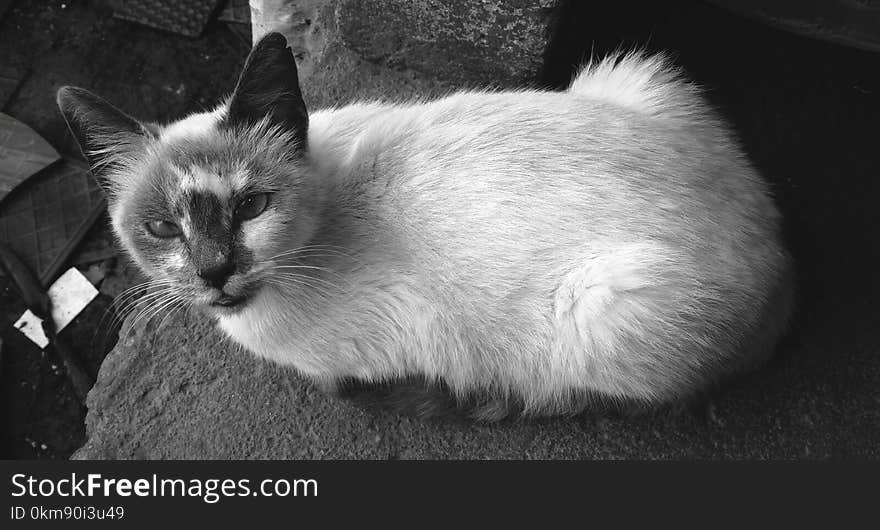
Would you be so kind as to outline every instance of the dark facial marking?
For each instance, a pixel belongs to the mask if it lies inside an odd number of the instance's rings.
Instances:
[[[186,204],[191,226],[191,231],[186,242],[195,271],[212,287],[222,288],[228,278],[235,270],[235,262],[233,236],[228,207],[222,203],[215,194],[201,192],[192,192],[187,195]]]

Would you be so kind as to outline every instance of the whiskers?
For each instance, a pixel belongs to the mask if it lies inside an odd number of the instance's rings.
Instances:
[[[306,287],[318,294],[325,297],[329,297],[335,292],[340,292],[344,289],[337,284],[324,279],[312,276],[290,272],[279,272],[265,277],[263,281],[268,284],[276,286],[286,290],[293,286]],[[274,272],[275,269],[267,269]]]
[[[343,247],[332,245],[307,245],[287,250],[265,259],[268,262],[284,258],[291,259],[319,258],[342,257],[352,258],[352,255]]]
[[[308,245],[301,247],[284,251],[265,260],[266,266],[262,272],[267,273],[263,279],[266,283],[286,289],[292,286],[305,287],[322,296],[329,296],[343,291],[350,286],[346,278],[331,269],[315,264],[315,260],[322,258],[349,258],[353,257],[344,248],[333,245]]]
[[[172,280],[164,279],[150,280],[128,288],[120,293],[109,306],[106,310],[99,323],[96,333],[103,328],[102,343],[105,343],[110,333],[120,328],[124,322],[130,315],[134,314],[130,325],[127,329],[126,335],[140,323],[145,320],[148,322],[161,314],[165,313],[159,324],[160,329],[165,322],[175,314],[184,309],[189,309],[190,305],[188,297],[181,293],[177,283]],[[103,327],[108,315],[110,319],[106,327]],[[126,337],[120,336],[118,340],[122,340]]]
[[[284,294],[295,297],[297,293],[291,288],[307,289],[313,294],[326,298],[345,291],[351,286],[348,280],[337,272],[323,265],[325,259],[355,259],[345,248],[332,245],[307,245],[281,252],[263,261],[263,267],[258,271],[254,271],[254,278]],[[170,279],[154,279],[130,287],[120,293],[105,311],[98,325],[93,341],[101,332],[103,345],[113,333],[119,330],[125,321],[129,320],[129,325],[119,339],[124,340],[131,331],[144,322],[149,322],[160,316],[157,330],[184,311],[188,312],[192,308],[191,298],[178,282]]]

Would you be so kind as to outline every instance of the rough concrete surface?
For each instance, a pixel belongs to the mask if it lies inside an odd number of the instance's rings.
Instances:
[[[628,36],[672,52],[692,77],[708,88],[710,100],[733,122],[751,156],[772,183],[785,216],[787,237],[798,265],[798,310],[790,333],[771,362],[757,372],[727,384],[701,408],[677,413],[665,412],[633,418],[595,415],[529,422],[482,425],[454,422],[421,422],[383,412],[363,410],[320,394],[290,371],[256,360],[225,341],[199,316],[135,325],[108,356],[89,399],[88,441],[75,458],[811,458],[880,456],[880,343],[877,327],[880,281],[875,270],[879,255],[869,236],[880,221],[876,206],[876,117],[880,108],[877,56],[789,36],[735,18],[695,2],[664,11],[641,32],[630,8],[621,8],[621,17],[608,19],[586,8],[567,20],[574,29],[567,41],[582,46],[577,54],[559,58],[559,79],[566,78],[583,53],[613,50]],[[356,45],[335,30],[348,3],[341,0],[333,10],[315,14],[305,32],[326,31],[318,36],[304,33],[301,50],[307,103],[315,106],[343,102],[360,97],[397,97],[445,90],[458,84],[423,72],[374,41]]]
[[[255,359],[230,343],[201,318],[194,316],[160,326],[160,319],[131,328],[102,365],[99,382],[88,398],[87,444],[75,454],[74,459],[174,459],[325,458],[329,459],[412,458],[578,458],[817,457],[834,453],[837,441],[830,415],[817,410],[813,395],[821,399],[835,389],[781,377],[764,377],[767,388],[753,384],[732,392],[702,413],[677,413],[638,418],[589,417],[484,425],[447,421],[424,422],[377,411],[367,411],[319,393],[289,370]]]

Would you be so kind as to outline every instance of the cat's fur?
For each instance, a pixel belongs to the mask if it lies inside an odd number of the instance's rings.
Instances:
[[[625,53],[586,66],[565,91],[460,92],[438,100],[408,104],[362,103],[307,114],[300,94],[294,62],[282,36],[273,33],[255,46],[232,98],[212,112],[196,114],[167,126],[143,125],[81,89],[63,88],[58,103],[108,190],[112,223],[124,247],[150,276],[168,281],[186,303],[207,307],[230,337],[257,355],[294,367],[324,386],[349,389],[399,381],[449,396],[437,408],[466,404],[474,417],[497,420],[512,410],[529,415],[576,412],[594,403],[621,400],[655,405],[682,398],[767,357],[781,334],[791,306],[789,259],[781,243],[779,216],[768,190],[722,122],[707,107],[698,91],[661,58]],[[218,264],[232,267],[222,291],[247,300],[233,307],[211,306],[222,292],[200,278],[199,271]],[[236,202],[250,193],[271,193],[267,209],[254,219],[234,222]],[[169,220],[184,230],[181,238],[152,238],[144,223]],[[300,247],[308,250],[275,258],[279,253]]]

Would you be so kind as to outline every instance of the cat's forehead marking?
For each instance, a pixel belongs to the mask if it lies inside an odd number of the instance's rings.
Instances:
[[[198,165],[192,165],[188,167],[182,167],[175,165],[172,168],[178,179],[179,186],[182,191],[188,193],[211,193],[222,199],[228,199],[232,194],[234,190],[229,180],[225,180],[219,172],[215,170],[205,168]]]
[[[235,169],[228,176],[229,185],[232,189],[237,192],[246,188],[251,174],[247,168],[242,166]]]

